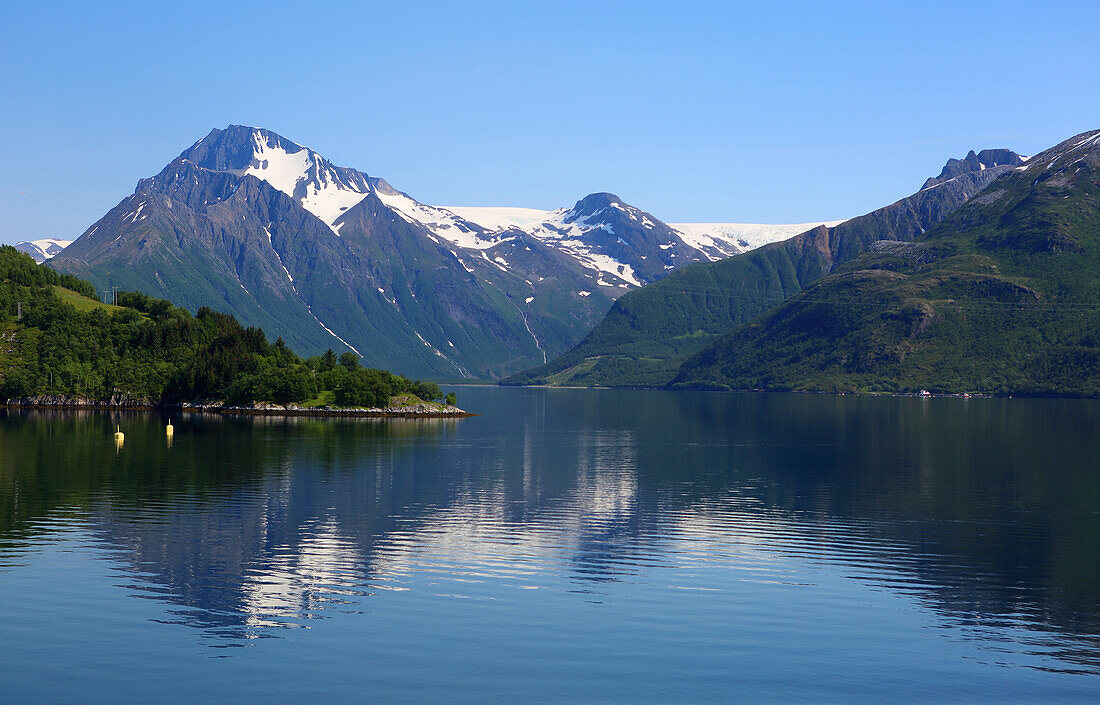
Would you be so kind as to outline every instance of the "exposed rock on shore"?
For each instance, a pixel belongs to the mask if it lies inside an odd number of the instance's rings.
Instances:
[[[260,402],[249,405],[232,405],[219,402],[188,402],[180,404],[162,404],[127,395],[114,395],[107,399],[94,399],[82,396],[62,395],[38,395],[7,400],[5,406],[19,408],[70,408],[93,409],[165,409],[201,412],[281,415],[339,416],[396,417],[463,417],[473,415],[456,407],[433,402],[419,401],[382,408],[358,408],[306,407],[296,404],[279,404]]]

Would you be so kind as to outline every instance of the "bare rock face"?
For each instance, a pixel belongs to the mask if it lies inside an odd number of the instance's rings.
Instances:
[[[1018,154],[1008,149],[987,149],[977,153],[972,150],[962,159],[949,159],[939,175],[928,179],[921,189],[926,189],[955,178],[963,174],[974,172],[979,172],[1002,166],[1016,167],[1024,164],[1025,159]]]
[[[106,399],[94,399],[82,396],[45,394],[6,400],[7,405],[17,407],[89,408],[149,408],[153,403],[149,399],[120,394],[113,395]]]

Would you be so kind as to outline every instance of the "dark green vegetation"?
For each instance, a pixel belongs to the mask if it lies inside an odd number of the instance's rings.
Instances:
[[[951,160],[938,177],[927,181],[921,191],[886,207],[830,228],[820,226],[797,237],[713,263],[690,265],[657,282],[619,297],[603,321],[577,346],[551,363],[508,379],[507,384],[528,384],[624,386],[659,387],[671,381],[684,361],[736,327],[750,321],[867,250],[875,240],[912,240],[937,224],[1000,175],[1022,163],[1019,156],[1006,150],[988,150],[961,160]]]
[[[673,384],[705,388],[834,391],[929,391],[1100,396],[1100,130],[1079,135],[1029,160],[1025,167],[1010,171],[928,233],[909,243],[884,242],[754,322],[729,334],[685,363]]]
[[[303,361],[280,339],[270,343],[261,329],[242,326],[234,317],[201,307],[196,316],[165,301],[137,293],[119,292],[116,306],[100,303],[91,284],[35,264],[31,258],[8,246],[0,247],[0,400],[50,395],[155,404],[197,401],[224,401],[240,405],[258,401],[385,408],[396,395],[434,401],[443,397],[437,384],[416,382],[384,371],[360,368],[357,356],[348,352],[338,358],[332,351]]]

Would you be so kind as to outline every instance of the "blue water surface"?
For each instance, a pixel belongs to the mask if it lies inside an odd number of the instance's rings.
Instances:
[[[1078,703],[1100,701],[1100,424],[1100,403],[1064,400],[866,398],[826,396],[459,387],[460,404],[480,416],[447,421],[190,416],[175,419],[170,443],[160,414],[0,413],[0,702],[23,703],[512,703],[787,703]],[[121,449],[110,437],[117,423],[127,434]]]

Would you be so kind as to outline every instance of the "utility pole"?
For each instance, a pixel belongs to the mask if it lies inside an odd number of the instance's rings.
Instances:
[[[17,302],[17,321],[22,319],[22,302]]]

